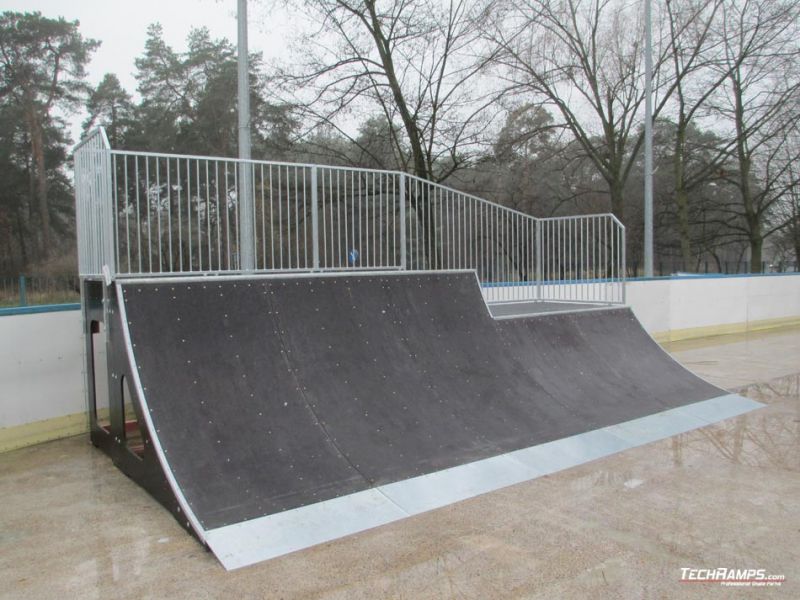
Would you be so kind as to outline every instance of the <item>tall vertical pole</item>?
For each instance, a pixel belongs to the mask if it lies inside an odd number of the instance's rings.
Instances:
[[[249,77],[247,27],[247,0],[238,0],[238,141],[239,159],[247,160],[251,159],[250,114]],[[246,271],[255,270],[255,230],[252,165],[246,162],[240,162],[237,196],[239,207],[240,248],[239,246],[240,268]]]
[[[645,277],[653,277],[653,170],[652,89],[652,0],[645,0],[645,117],[644,172],[644,259]]]

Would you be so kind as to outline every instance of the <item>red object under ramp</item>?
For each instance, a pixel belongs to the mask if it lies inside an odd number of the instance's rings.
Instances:
[[[759,403],[730,394],[699,379],[675,362],[653,342],[626,307],[498,320],[489,315],[474,272],[437,273],[392,273],[125,280],[116,282],[116,323],[109,323],[113,381],[128,379],[143,440],[138,456],[126,450],[124,438],[93,427],[93,440],[111,454],[117,464],[163,502],[230,570],[393,521],[721,420],[760,407]]]

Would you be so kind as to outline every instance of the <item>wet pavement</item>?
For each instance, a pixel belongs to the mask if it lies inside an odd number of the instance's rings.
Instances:
[[[667,345],[676,358],[712,382],[767,404],[765,408],[736,418],[265,563],[229,573],[140,488],[123,475],[82,437],[58,441],[0,455],[0,597],[5,598],[461,598],[800,598],[800,328],[772,332],[715,338]],[[712,583],[680,582],[682,568],[762,569],[787,578],[781,587],[738,589]]]

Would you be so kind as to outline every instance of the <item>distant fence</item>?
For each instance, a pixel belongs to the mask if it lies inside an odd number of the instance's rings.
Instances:
[[[744,260],[704,260],[687,263],[680,259],[674,258],[665,258],[654,261],[654,276],[668,276],[686,274],[725,274],[730,275],[752,273],[750,261]],[[762,261],[760,273],[791,273],[800,271],[800,267],[797,262],[793,261],[774,262]],[[642,277],[644,266],[638,262],[628,262],[627,277]]]
[[[0,276],[0,307],[10,307],[49,304],[71,303],[80,301],[79,286],[79,278],[77,274],[46,275],[26,274],[11,276]]]

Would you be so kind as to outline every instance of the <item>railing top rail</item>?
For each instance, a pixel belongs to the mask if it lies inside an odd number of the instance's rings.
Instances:
[[[100,126],[93,129],[74,146],[72,152],[75,153],[85,145],[92,141],[97,137],[100,136],[104,148],[110,150],[111,148],[109,141],[106,134],[105,127]]]
[[[405,176],[410,180],[414,180],[428,186],[456,193],[462,197],[473,200],[534,221],[546,221],[565,220],[595,217],[610,217],[621,229],[626,228],[613,213],[597,213],[582,215],[576,215],[549,217],[536,217],[519,210],[480,197],[412,174],[394,170],[375,169],[335,165],[290,162],[286,161],[270,161],[254,159],[242,159],[234,157],[212,156],[111,149],[104,127],[100,126],[94,129],[74,147],[73,153],[97,136],[101,136],[104,147],[114,156],[148,157],[181,160],[214,161],[237,164],[248,164],[268,166],[310,169],[328,169],[359,173],[395,176]]]
[[[609,217],[620,227],[624,229],[625,227],[613,213],[593,213],[577,215],[556,216],[539,218],[539,220],[544,221],[567,220],[573,219],[588,218]]]
[[[233,157],[195,155],[171,153],[160,153],[144,151],[116,150],[112,148],[111,155],[134,156],[138,156],[156,158],[227,162],[239,164],[255,164],[269,166],[305,168],[331,169],[378,174],[395,175],[400,175],[404,173],[397,171],[364,168],[325,164],[305,163],[301,163],[281,161],[270,161],[254,159],[242,159]]]
[[[529,219],[538,220],[538,218],[534,216],[512,208],[485,199],[466,192],[461,191],[451,187],[444,185],[440,183],[434,182],[412,174],[406,174],[407,178],[419,181],[427,185],[447,190],[453,192],[470,199],[489,205],[494,206],[509,212],[514,213]]]

